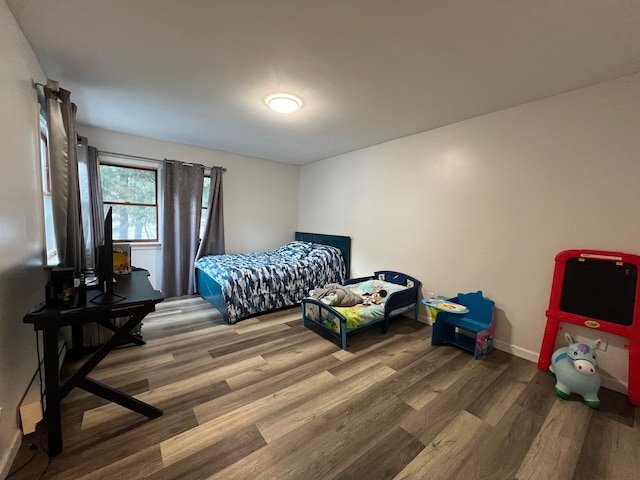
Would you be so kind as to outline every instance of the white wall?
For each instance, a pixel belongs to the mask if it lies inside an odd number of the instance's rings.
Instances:
[[[2,411],[0,422],[0,479],[7,473],[20,437],[17,421],[19,403],[37,366],[35,334],[31,326],[23,324],[22,319],[32,305],[44,300],[43,239],[42,189],[39,185],[39,169],[38,148],[39,134],[36,93],[32,86],[32,80],[42,84],[46,80],[34,54],[7,7],[5,1],[0,1],[0,91],[4,92],[0,114],[0,165],[5,174],[0,176],[0,407]]]
[[[0,88],[6,93],[0,113],[0,156],[3,168],[11,168],[11,174],[0,177],[0,406],[2,413],[0,420],[0,479],[7,473],[21,436],[17,421],[19,403],[37,367],[36,342],[32,327],[24,324],[22,319],[31,306],[43,300],[46,277],[43,266],[44,228],[38,152],[39,132],[36,95],[31,82],[45,83],[46,79],[31,49],[3,0],[0,0]],[[168,158],[227,167],[224,182],[224,203],[227,251],[231,253],[273,249],[291,240],[297,227],[298,167],[215,151],[146,139],[88,127],[80,126],[78,131],[99,149],[155,158]],[[160,250],[157,245],[137,248],[133,255],[134,264],[151,270],[156,283],[161,274]]]
[[[480,289],[497,304],[499,310],[496,335],[498,347],[537,362],[546,317],[555,255],[564,249],[585,248],[640,254],[640,78],[639,74],[560,95],[303,166],[300,175],[299,229],[352,236],[353,246],[352,276],[366,275],[383,268],[401,270],[423,280],[423,290],[449,295]],[[605,380],[605,385],[624,391],[617,382],[626,384],[626,350],[622,349],[623,339],[611,337],[609,349],[599,355],[603,374],[617,380]],[[566,326],[574,334],[593,336],[593,332],[573,326]]]
[[[424,289],[446,295],[481,288],[499,307],[497,338],[500,347],[535,361],[544,327],[555,253],[568,248],[588,248],[640,253],[640,201],[638,194],[640,135],[640,74],[539,101],[322,161],[301,168],[216,151],[162,142],[81,126],[80,131],[99,149],[157,158],[169,158],[227,167],[224,199],[227,251],[231,253],[272,249],[290,240],[295,229],[353,236],[353,276],[366,275],[378,268],[399,269],[422,279]],[[30,306],[43,299],[44,272],[42,266],[43,228],[37,147],[38,137],[35,94],[31,81],[44,83],[45,77],[29,45],[16,24],[4,1],[0,1],[0,88],[5,94],[0,112],[0,163],[12,173],[0,177],[0,409],[0,478],[6,473],[20,434],[17,424],[17,406],[37,366],[33,329],[21,321]],[[605,373],[626,384],[626,352],[622,347],[624,340],[610,337],[610,348],[599,356]],[[134,264],[157,270],[159,249],[150,247],[134,252]]]
[[[224,152],[160,141],[79,125],[79,133],[88,138],[90,144],[103,151],[161,159],[172,159],[212,166],[227,167],[223,182],[225,233],[226,253],[239,253],[271,250],[291,241],[297,228],[298,206],[299,167],[292,165],[256,159]],[[151,274],[151,280],[156,288],[160,288],[162,263],[160,246],[132,247],[132,261],[135,266],[148,269]]]

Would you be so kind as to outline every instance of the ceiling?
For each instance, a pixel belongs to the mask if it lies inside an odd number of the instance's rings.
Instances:
[[[79,123],[150,138],[203,147],[292,164],[303,164],[640,71],[640,0],[192,0],[6,0],[47,76],[72,92]],[[280,90],[303,97],[304,107],[294,114],[280,115],[266,108],[263,98]]]

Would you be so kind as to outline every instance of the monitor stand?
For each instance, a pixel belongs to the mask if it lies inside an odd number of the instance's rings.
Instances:
[[[125,299],[125,297],[119,295],[114,293],[101,293],[89,301],[92,303],[100,305],[109,305],[114,304],[121,301]]]

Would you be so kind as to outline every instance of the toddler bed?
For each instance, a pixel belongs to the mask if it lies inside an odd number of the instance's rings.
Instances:
[[[342,349],[347,350],[346,334],[377,323],[382,323],[382,333],[386,333],[391,318],[405,312],[413,310],[415,319],[418,320],[418,300],[421,282],[410,276],[396,271],[376,271],[373,276],[353,279],[344,282],[347,293],[336,287],[336,292],[326,292],[332,287],[323,289],[319,288],[309,292],[309,296],[302,300],[302,319],[303,325],[307,326],[307,322],[317,325],[326,330],[341,341]],[[363,297],[366,302],[348,306],[339,306],[340,303],[351,303],[351,294]]]

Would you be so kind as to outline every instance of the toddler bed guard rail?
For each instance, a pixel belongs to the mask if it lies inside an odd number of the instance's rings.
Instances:
[[[400,314],[413,310],[415,319],[418,319],[419,297],[421,282],[413,277],[399,272],[384,270],[375,272],[373,276],[350,279],[345,281],[344,285],[354,292],[366,295],[384,292],[378,303],[359,304],[347,307],[341,306],[333,306],[317,298],[307,297],[302,300],[302,322],[306,327],[308,322],[323,328],[341,341],[342,349],[347,350],[346,334],[377,323],[382,323],[381,333],[386,333],[389,326],[390,319]]]

